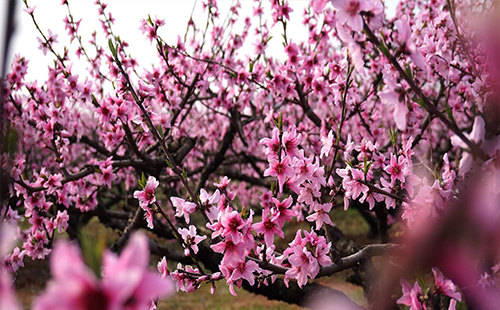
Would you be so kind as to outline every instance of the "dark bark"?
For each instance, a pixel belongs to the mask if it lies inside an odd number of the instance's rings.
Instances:
[[[145,222],[143,216],[144,212],[142,208],[138,207],[135,212],[134,216],[129,222],[123,231],[122,235],[115,242],[110,248],[112,251],[117,252],[121,250],[129,238],[130,234],[141,226],[141,222]]]
[[[198,193],[201,188],[203,188],[211,173],[215,171],[219,167],[223,161],[226,153],[233,141],[236,131],[235,126],[232,121],[226,132],[220,144],[217,152],[211,161],[206,165],[201,174],[198,182],[196,188],[195,193]]]
[[[369,260],[352,268],[354,274],[350,276],[347,280],[352,283],[360,286],[364,289],[364,294],[370,304],[375,301],[376,293],[376,270],[371,260]],[[355,240],[345,236],[338,228],[329,226],[329,232],[332,244],[340,255],[344,257],[360,251],[361,246],[357,244]]]
[[[380,243],[385,243],[389,242],[389,226],[387,220],[388,213],[385,205],[377,203],[374,208],[377,218],[378,227],[379,235],[379,239]]]

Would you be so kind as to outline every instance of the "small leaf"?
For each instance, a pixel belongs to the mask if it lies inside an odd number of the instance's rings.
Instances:
[[[374,162],[369,161],[371,162],[367,162],[369,163],[366,165],[364,170],[365,170],[364,172],[365,176],[368,172],[370,168],[373,163]]]
[[[236,79],[238,76],[235,72],[229,71],[228,70],[228,74],[229,74],[231,78]]]
[[[393,129],[392,127],[389,129],[390,133],[391,143],[394,145],[398,144],[397,143],[398,135],[398,131]]]
[[[412,80],[413,78],[413,76],[411,68],[410,69],[409,65],[406,65],[405,68],[405,72]]]
[[[91,98],[92,102],[95,106],[100,106],[97,100],[94,95],[95,94],[91,94]]]
[[[158,132],[160,136],[163,140],[164,137],[164,134],[163,129],[161,125],[159,125],[158,128]]]
[[[173,164],[167,159],[165,159],[166,164],[173,170],[174,168]]]
[[[113,43],[111,37],[108,41],[108,45],[112,54],[112,55],[116,57],[116,49]]]
[[[138,183],[141,188],[144,189],[147,183],[144,173],[142,173],[141,179],[138,180]]]
[[[421,273],[420,273],[417,278],[418,283],[422,290],[423,291],[425,291],[426,287],[427,287],[425,279],[423,274]]]
[[[246,206],[244,207],[243,207],[240,214],[241,214],[241,218],[245,220],[249,218],[250,214],[250,209]]]
[[[416,102],[418,104],[423,108],[425,109],[426,107],[426,105],[422,98],[419,96],[413,96],[412,99],[412,101]]]

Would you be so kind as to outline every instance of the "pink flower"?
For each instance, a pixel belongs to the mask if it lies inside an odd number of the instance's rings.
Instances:
[[[141,26],[138,28],[143,32],[141,33],[146,34],[148,39],[149,39],[150,43],[154,40],[157,39],[157,28],[155,24],[155,26],[151,26],[148,21],[148,20],[143,19],[142,21],[141,19]]]
[[[34,11],[36,8],[36,6],[31,6],[33,7],[28,7],[24,9],[25,12],[31,15],[32,15]]]
[[[53,174],[55,175],[50,175],[44,185],[47,186],[48,190],[48,194],[52,194],[57,191],[56,190],[56,189],[61,187],[62,185],[61,181],[63,177],[62,176],[61,174]]]
[[[277,159],[271,159],[270,167],[264,171],[264,176],[275,176],[278,178],[279,192],[283,192],[283,185],[285,182],[287,177],[291,177],[291,176],[295,175],[294,169],[292,169],[289,165],[290,160],[288,156],[285,156],[280,163]]]
[[[214,187],[215,186],[220,190],[224,192],[229,184],[230,180],[227,176],[223,176],[225,177],[222,177],[219,183],[214,183]]]
[[[425,61],[423,57],[417,49],[411,37],[411,29],[408,21],[408,17],[405,15],[399,20],[394,23],[398,29],[399,33],[399,38],[401,43],[401,47],[402,53],[408,55],[412,59],[416,66],[422,70],[425,70]]]
[[[35,232],[30,234],[27,239],[23,244],[24,249],[26,254],[33,259],[44,259],[46,255],[50,254],[50,250],[45,246],[50,242],[46,235],[46,232],[39,229],[38,228]]]
[[[328,157],[333,146],[335,141],[335,139],[333,135],[333,131],[331,130],[330,130],[327,136],[323,136],[321,137],[321,141],[323,145],[321,149],[320,157],[321,156],[323,156]]]
[[[384,15],[384,6],[381,1],[376,0],[374,1],[367,1],[371,7],[371,8],[367,9],[364,14],[365,21],[367,25],[371,30],[375,30],[377,29],[383,24],[385,16]]]
[[[170,199],[173,205],[176,209],[175,217],[180,217],[184,216],[186,223],[189,223],[190,221],[189,215],[194,213],[196,210],[197,205],[191,202],[186,202],[184,199],[176,197],[171,197]]]
[[[12,280],[9,274],[4,274],[2,270],[0,270],[0,309],[17,310],[21,309],[20,305],[16,297],[12,285],[11,287]]]
[[[324,222],[325,223],[333,226],[333,224],[328,213],[331,209],[332,207],[332,203],[328,203],[322,204],[318,203],[314,203],[314,205],[313,210],[316,212],[305,218],[310,222],[315,221],[316,225],[316,230],[322,229],[321,228]]]
[[[293,202],[293,198],[290,196],[281,202],[277,199],[273,197],[272,201],[276,207],[272,209],[272,220],[276,222],[280,228],[281,227],[282,227],[285,221],[290,222],[295,215],[296,217],[296,212],[292,210],[289,209]]]
[[[282,20],[289,19],[289,15],[294,10],[288,6],[288,2],[284,1],[282,5],[280,1],[271,1],[272,16],[273,18],[274,23],[273,25],[277,23],[278,20]]]
[[[420,310],[425,308],[420,300],[421,295],[422,297],[422,292],[420,287],[416,281],[413,287],[403,278],[399,281],[402,287],[403,296],[397,300],[397,304],[402,304],[408,306],[410,306],[410,310]]]
[[[108,309],[114,296],[108,296],[95,276],[85,265],[78,247],[74,244],[62,242],[55,247],[50,260],[53,279],[49,284],[45,292],[35,300],[34,306],[34,310],[53,309]]]
[[[268,212],[264,208],[262,215],[262,221],[254,224],[252,226],[256,232],[264,235],[265,244],[269,247],[273,244],[274,240],[274,236],[277,235],[284,239],[284,233],[281,228],[276,221],[268,217]]]
[[[62,211],[58,211],[55,219],[54,222],[55,227],[57,228],[59,233],[61,233],[66,230],[66,229],[68,226],[69,216],[66,210]]]
[[[304,286],[307,282],[307,277],[315,278],[319,271],[319,265],[317,259],[314,258],[311,252],[308,251],[306,247],[294,246],[293,249],[293,254],[289,256],[289,261],[292,266],[292,268],[287,271],[286,275],[292,278],[296,278],[299,286],[300,287]]]
[[[156,273],[148,270],[149,258],[148,238],[143,234],[137,232],[131,238],[119,257],[109,251],[105,252],[103,258],[103,288],[115,297],[117,305],[127,305],[127,309],[145,309],[153,298],[165,297],[173,293],[173,285],[169,279],[163,279]]]
[[[464,132],[464,134],[470,141],[475,143],[481,145],[484,140],[485,130],[485,123],[484,119],[480,116],[475,116],[474,122],[472,130],[470,134]],[[473,156],[468,152],[464,152],[460,161],[459,166],[459,175],[462,176],[471,169],[474,161]],[[467,145],[456,135],[451,136],[451,144],[464,149],[468,149]]]
[[[200,200],[202,205],[210,205],[217,204],[220,198],[220,193],[218,189],[210,196],[208,194],[206,190],[202,188],[200,191]]]
[[[296,180],[299,184],[303,183],[304,180],[312,180],[313,178],[314,168],[316,168],[316,166],[312,164],[314,159],[305,157],[303,149],[299,151],[299,153],[298,157],[294,162],[294,169],[299,172],[296,176]]]
[[[360,13],[365,10],[370,9],[366,0],[331,0],[333,6],[338,9],[337,17],[338,21],[342,24],[346,24],[354,31],[361,31],[363,28],[363,21],[362,17]]]
[[[297,246],[301,247],[305,247],[308,241],[304,238],[302,236],[302,230],[300,229],[298,229],[296,233],[295,237],[289,245],[289,247],[283,252],[283,256],[286,257],[287,257],[292,253],[294,252],[294,248]]]
[[[247,280],[249,284],[253,286],[255,283],[255,277],[253,273],[259,269],[258,265],[256,262],[249,260],[251,261],[245,261],[239,262],[234,266],[230,266],[235,268],[232,272],[230,277],[228,279],[228,283],[229,281],[233,282],[238,280],[243,279]]]
[[[484,272],[480,277],[480,278],[477,283],[480,286],[484,289],[484,288],[494,286],[495,284],[495,280],[491,275],[486,272]]]
[[[331,247],[331,243],[326,244],[326,240],[324,237],[320,236],[316,239],[318,239],[316,243],[316,251],[314,252],[314,256],[318,261],[319,264],[324,267],[328,266],[332,263],[329,255]]]
[[[241,243],[237,245],[231,240],[226,240],[210,246],[215,252],[220,253],[224,253],[223,262],[229,264],[238,262],[244,260],[245,254],[245,249],[241,245]]]
[[[156,201],[155,193],[154,193],[159,184],[155,177],[151,176],[147,179],[147,183],[143,191],[135,191],[133,195],[133,197],[139,200],[140,207],[144,209],[145,210],[147,210],[148,206]]]
[[[405,157],[401,155],[399,157],[397,161],[396,157],[393,153],[391,156],[390,164],[385,167],[384,169],[387,173],[391,175],[391,186],[393,186],[396,180],[400,180],[401,183],[404,183],[405,179],[404,171],[407,169],[405,169],[406,163],[407,161]]]
[[[236,244],[240,243],[244,241],[244,232],[249,224],[241,218],[241,215],[236,211],[232,211],[230,212],[225,212],[220,218],[219,222],[222,228],[222,236],[231,239]]]
[[[301,187],[300,194],[297,199],[297,202],[303,202],[307,205],[312,205],[314,199],[317,198],[321,197],[321,193],[317,188],[316,186],[310,183],[306,183]]]
[[[167,262],[166,257],[164,257],[158,262],[157,267],[157,268],[162,278],[164,278],[169,275],[168,265]]]
[[[196,254],[198,253],[198,245],[199,243],[207,238],[206,236],[200,236],[196,234],[196,227],[190,224],[189,229],[189,230],[185,228],[179,228],[178,231],[181,235],[187,247],[186,249],[185,247],[185,255],[188,256],[190,255],[190,250],[188,249],[192,249],[193,253]]]
[[[350,57],[355,69],[362,77],[367,78],[368,76],[364,67],[364,56],[361,50],[360,46],[344,28],[340,23],[337,23],[336,26],[338,36],[341,41],[346,45],[349,52]],[[361,19],[361,16],[358,17]]]
[[[138,233],[133,235],[120,257],[110,252],[105,253],[103,259],[103,280],[101,281],[85,266],[78,247],[74,244],[63,242],[56,245],[50,261],[53,278],[45,292],[35,300],[33,310],[58,309],[64,310],[68,309],[82,310],[105,309],[144,309],[150,304],[152,299],[169,295],[173,292],[173,286],[171,282],[161,278],[158,274],[148,271],[149,255],[148,242],[146,236]]]
[[[387,209],[396,207],[396,203],[395,199],[389,196],[384,195],[381,198],[385,200],[386,206]],[[382,188],[384,191],[393,193],[394,191],[393,187],[388,181],[383,178],[380,179],[381,185],[383,186]],[[379,201],[378,198],[377,201]]]
[[[264,138],[259,141],[260,144],[263,144],[268,148],[264,149],[264,153],[268,156],[269,159],[277,159],[277,155],[279,150],[280,141],[279,134],[279,130],[275,127],[272,132],[272,138]]]
[[[447,296],[458,301],[462,301],[461,295],[460,293],[456,291],[456,287],[454,283],[449,279],[445,279],[444,276],[440,270],[436,268],[432,268],[432,271],[434,275],[435,279],[435,284],[434,293],[438,294],[442,294]],[[450,308],[450,310],[454,310],[456,308]]]
[[[210,197],[208,194],[206,190],[202,188],[200,191],[200,193],[199,197],[202,208],[205,210],[205,214],[206,214],[211,224],[216,218],[217,220],[218,213],[218,209],[213,205],[217,205],[221,197],[219,189],[217,189]]]
[[[154,222],[153,224],[154,218],[154,212],[149,208],[145,210],[144,216],[147,223],[147,227],[151,229],[155,228],[154,227]]]
[[[345,190],[344,207],[345,211],[349,206],[349,198],[356,199],[363,193],[367,192],[370,189],[365,185],[359,181],[364,181],[364,174],[361,170],[348,166],[344,169],[336,169],[337,174],[343,178],[342,185]]]
[[[21,309],[12,286],[12,280],[9,273],[5,272],[3,265],[2,259],[12,248],[15,242],[16,231],[16,227],[6,222],[0,222],[0,309],[17,310]],[[21,251],[16,247],[11,255],[6,255],[5,262],[10,261],[10,265],[8,269],[16,269],[13,263],[20,260],[20,266],[22,263],[22,256],[24,256],[24,251]]]
[[[282,143],[287,155],[291,157],[294,156],[299,157],[298,150],[299,152],[298,147],[301,141],[301,134],[297,134],[295,126],[294,126],[289,129],[289,131],[284,131],[282,139]]]
[[[373,192],[370,190],[363,192],[363,196],[359,199],[359,202],[363,203],[366,201],[369,205],[369,210],[371,210],[373,209],[375,205],[375,201],[379,201],[383,200],[383,196],[380,194]]]
[[[4,259],[4,264],[5,262],[7,266],[7,270],[10,272],[17,272],[19,269],[19,267],[24,267],[24,263],[23,260],[26,253],[24,250],[22,252],[17,246],[12,252],[12,253],[7,255]],[[0,273],[1,271],[1,266],[0,268]]]
[[[57,35],[53,35],[52,31],[49,28],[46,41],[42,41],[42,39],[38,38],[37,39],[39,43],[39,49],[41,49],[44,54],[45,55],[46,55],[48,50],[53,47],[51,45],[54,43],[58,43],[57,37],[59,36]],[[28,12],[30,15],[34,12],[29,9],[28,8]]]
[[[319,14],[320,13],[323,11],[328,1],[329,0],[312,0],[311,5],[315,13]]]
[[[187,293],[195,291],[199,286],[200,283],[192,277],[188,276],[181,271],[184,270],[189,273],[194,274],[200,274],[200,270],[196,268],[192,268],[192,266],[188,265],[185,266],[185,269],[183,269],[181,264],[179,263],[176,270],[170,274],[171,278],[175,281],[175,286],[177,291],[181,290]]]
[[[404,91],[401,85],[395,83],[389,78],[385,80],[387,80],[387,86],[384,91],[380,92],[379,95],[380,98],[383,103],[394,107],[393,113],[393,117],[397,128],[402,131],[406,130],[407,124],[407,120],[406,120],[408,112],[409,112],[407,104],[405,100],[406,96]]]
[[[105,184],[110,188],[112,187],[112,182],[117,179],[117,178],[116,174],[113,173],[113,167],[114,166],[110,165],[106,167],[101,169],[102,174],[101,177],[101,182]],[[154,194],[154,190],[153,188],[153,192]]]

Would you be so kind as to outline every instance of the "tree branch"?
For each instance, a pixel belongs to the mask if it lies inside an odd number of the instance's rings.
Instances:
[[[296,80],[295,85],[295,90],[296,90],[299,97],[300,101],[298,101],[299,106],[301,106],[304,112],[307,116],[317,127],[321,127],[321,125],[322,121],[312,109],[308,103],[306,95],[304,93],[302,84],[300,84],[298,80]]]
[[[220,165],[223,162],[225,154],[231,145],[236,133],[236,129],[232,121],[231,122],[220,144],[217,152],[212,160],[204,169],[201,174],[195,190],[196,194],[202,188],[203,188],[211,173],[215,171]]]

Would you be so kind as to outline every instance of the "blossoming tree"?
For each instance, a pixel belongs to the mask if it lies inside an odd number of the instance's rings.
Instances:
[[[156,300],[171,292],[170,278],[177,289],[189,293],[208,283],[213,291],[224,282],[233,296],[239,287],[271,298],[311,307],[361,308],[342,293],[313,281],[352,268],[371,308],[388,309],[398,304],[414,309],[455,309],[458,302],[479,309],[495,309],[500,302],[498,289],[500,248],[500,121],[498,9],[497,1],[409,0],[399,2],[395,17],[387,19],[383,2],[376,0],[313,0],[303,14],[303,23],[310,33],[306,41],[298,41],[288,29],[291,8],[287,0],[253,1],[253,12],[244,12],[236,0],[226,19],[221,17],[216,0],[203,0],[204,21],[189,20],[186,35],[168,43],[160,34],[165,23],[160,17],[143,19],[140,27],[159,57],[156,65],[139,64],[128,52],[129,42],[113,28],[114,19],[102,0],[95,3],[104,36],[82,37],[79,32],[80,20],[71,12],[71,1],[62,1],[68,12],[64,18],[66,34],[56,28],[45,32],[37,22],[35,6],[24,0],[25,10],[39,32],[40,50],[54,61],[47,79],[26,80],[30,60],[17,54],[2,82],[2,184],[0,218],[3,230],[18,226],[17,234],[0,234],[1,274],[0,309],[18,309],[9,276],[23,266],[23,259],[51,259],[53,278],[47,290],[35,302],[34,309],[154,309]],[[111,244],[110,251],[104,254],[100,280],[84,265],[75,242],[61,241],[64,234],[78,241],[78,230],[93,217],[120,234]],[[333,208],[356,209],[371,227],[372,244],[359,245],[340,231],[331,212]],[[150,251],[163,257],[158,264],[159,276],[147,270]],[[270,40],[281,40],[285,57],[274,57],[268,48]],[[68,34],[72,45],[60,47],[57,37]],[[272,27],[282,28],[282,39],[269,36]],[[73,63],[85,63],[89,71],[74,72]],[[244,20],[242,29],[233,26],[238,20]],[[432,272],[434,281],[424,279]]]

